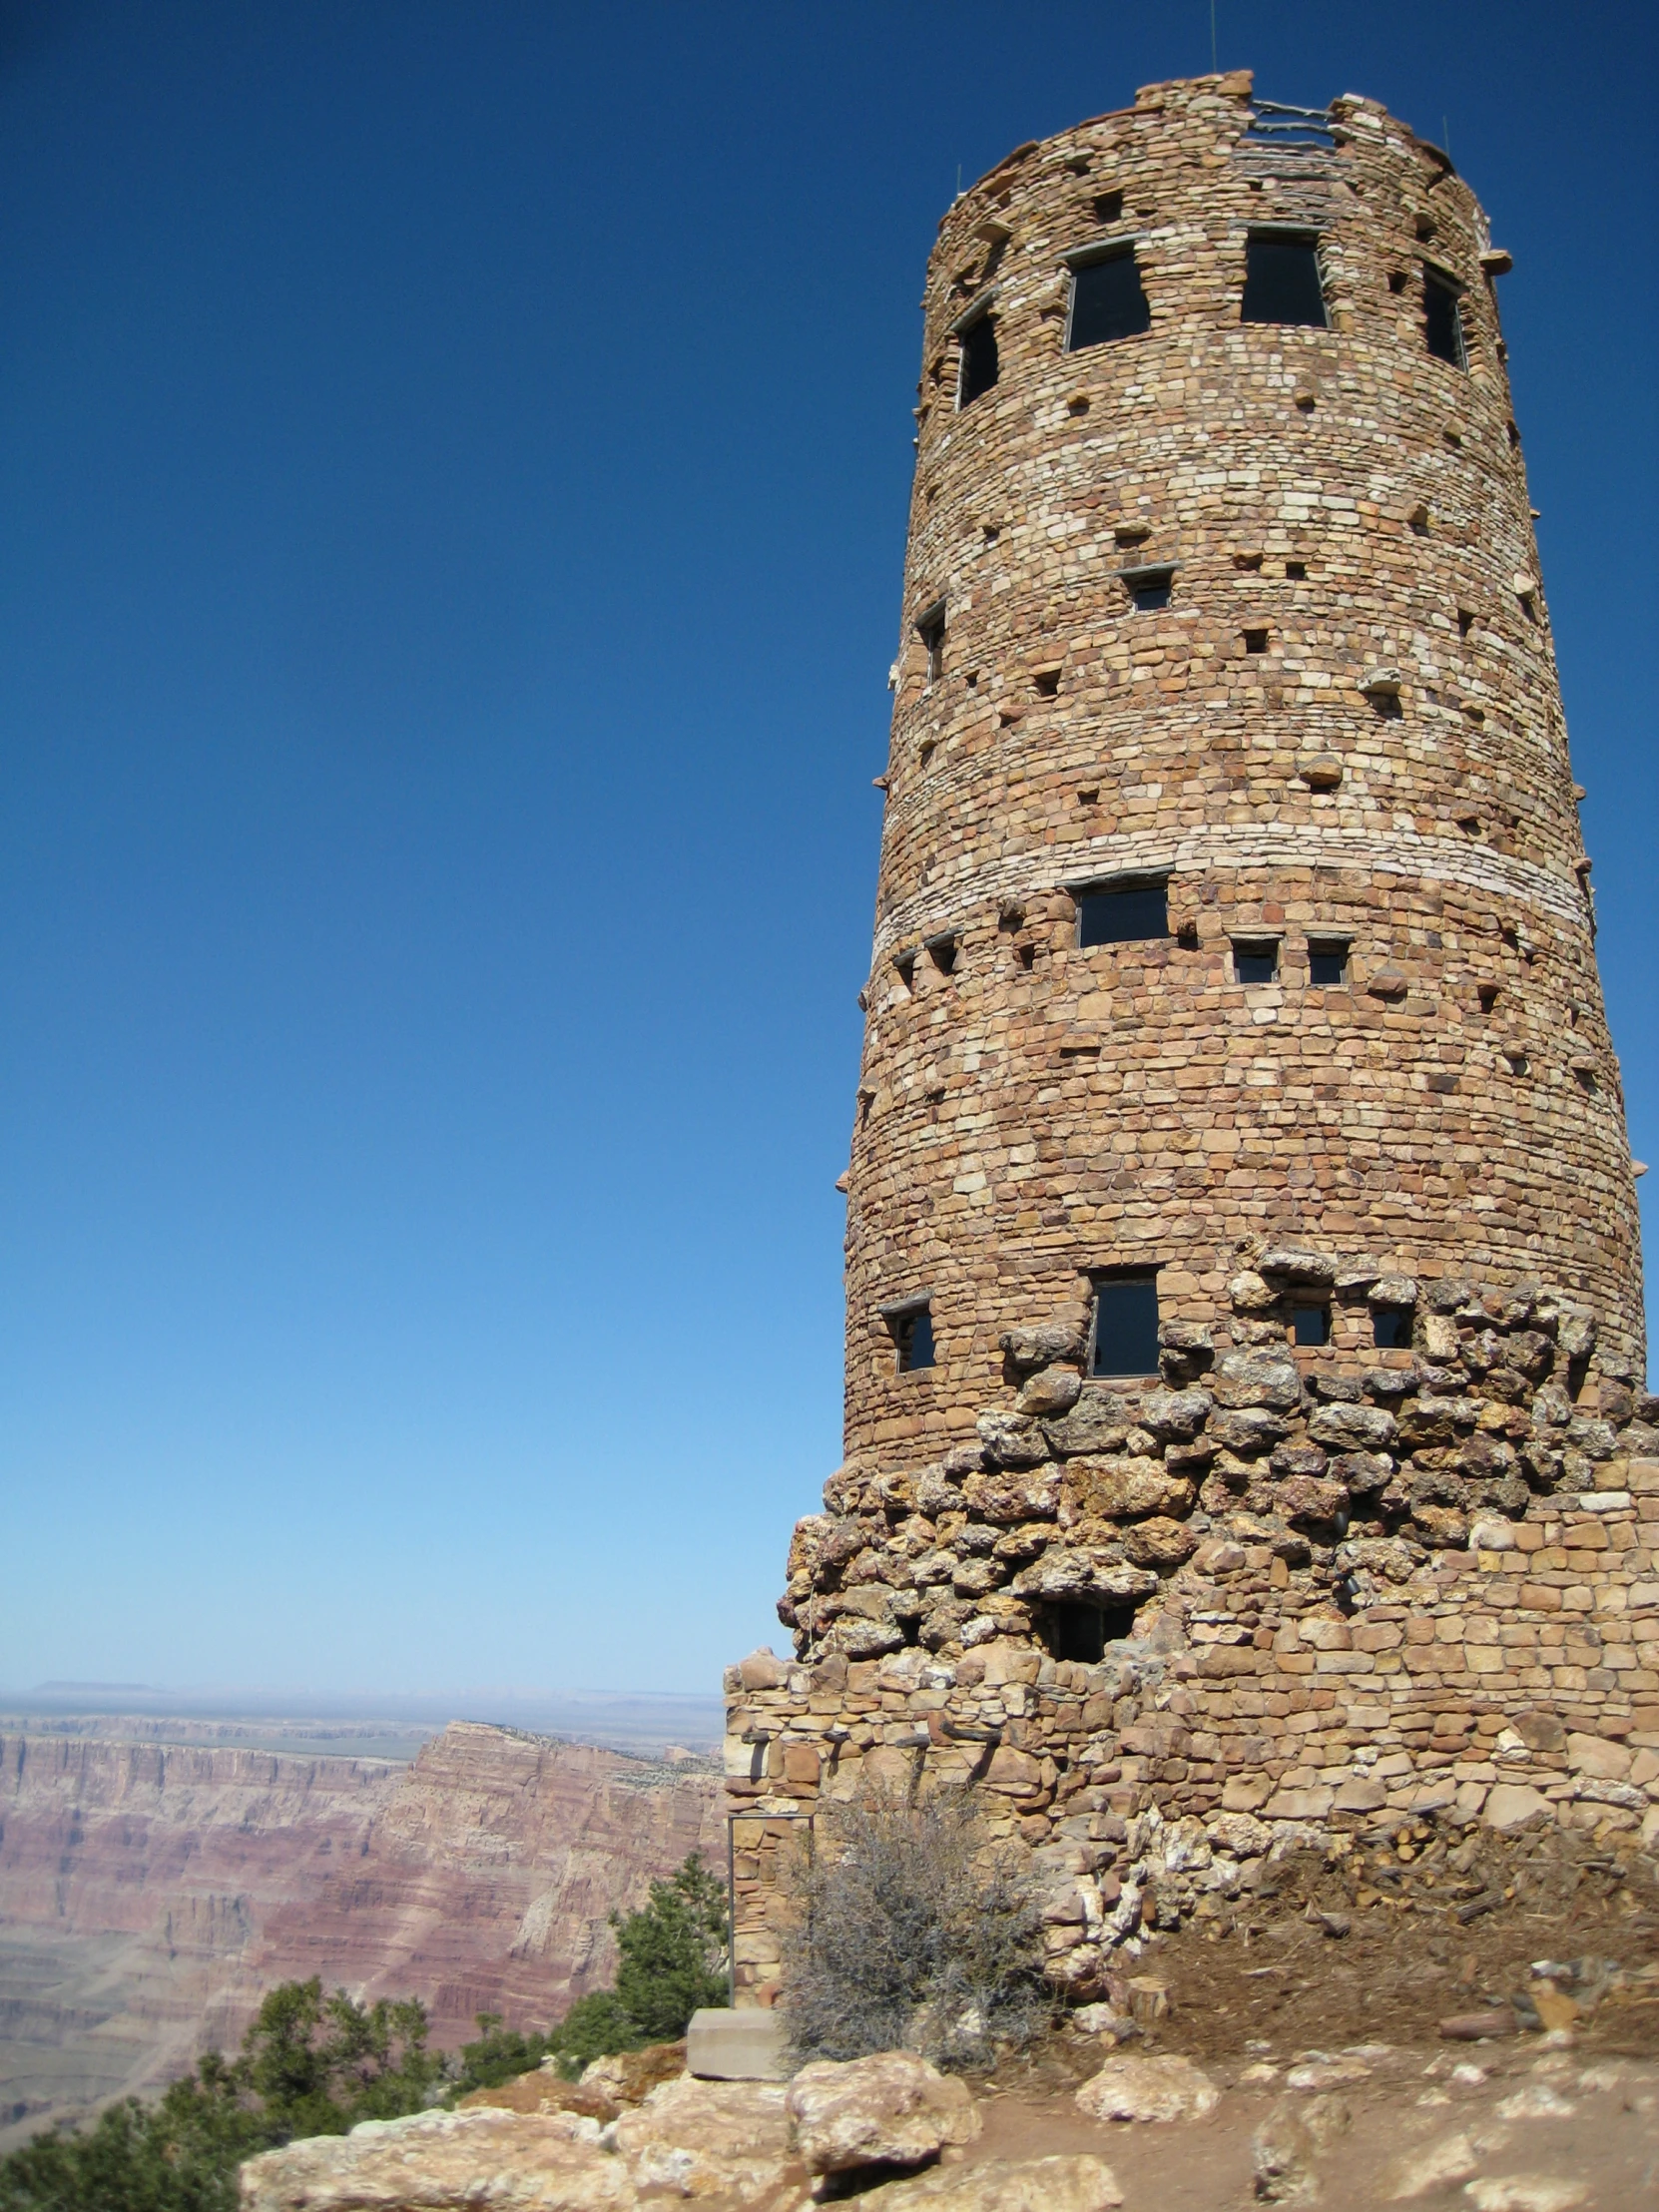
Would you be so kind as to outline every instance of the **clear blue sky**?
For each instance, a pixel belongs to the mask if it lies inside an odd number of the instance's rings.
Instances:
[[[841,1201],[872,897],[926,252],[949,196],[1012,148],[1210,63],[1209,4],[522,5],[13,2],[0,7],[0,1204],[5,1577],[0,1686],[56,1677],[427,1692],[480,1684],[711,1688],[721,1663],[770,1638],[787,1534],[837,1459]],[[1452,150],[1517,262],[1502,298],[1602,916],[1603,969],[1639,1154],[1659,1162],[1654,1000],[1655,31],[1646,6],[1219,4],[1219,59],[1298,104],[1365,91]]]

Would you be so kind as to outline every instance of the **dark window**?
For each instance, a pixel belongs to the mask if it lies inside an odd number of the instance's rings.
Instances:
[[[1306,563],[1299,561],[1287,561],[1285,567],[1286,578],[1294,580],[1305,580],[1308,574]]]
[[[1349,981],[1349,945],[1344,940],[1312,941],[1309,948],[1310,983],[1317,986],[1343,986]]]
[[[917,1372],[935,1366],[935,1348],[929,1307],[923,1305],[901,1311],[890,1318],[890,1326],[897,1350],[897,1368],[899,1373]]]
[[[947,975],[954,973],[959,945],[955,937],[945,935],[927,941],[926,948],[934,967],[941,973]]]
[[[1466,365],[1458,292],[1449,284],[1425,271],[1423,299],[1425,336],[1428,352],[1462,369]]]
[[[1122,218],[1124,197],[1122,191],[1113,191],[1094,197],[1093,212],[1096,221],[1105,224],[1117,222]]]
[[[1116,1378],[1157,1374],[1159,1362],[1157,1285],[1155,1273],[1147,1273],[1099,1278],[1095,1288],[1095,1311],[1091,1371],[1094,1376]]]
[[[1158,610],[1170,604],[1175,571],[1172,565],[1127,569],[1121,572],[1135,608],[1141,611]]]
[[[927,608],[917,620],[915,627],[926,653],[928,682],[936,680],[942,672],[942,654],[945,635],[945,602],[941,600]]]
[[[1077,897],[1080,947],[1162,938],[1169,936],[1167,883],[1133,884],[1083,893]]]
[[[1108,1644],[1133,1636],[1137,1606],[1131,1599],[1056,1604],[1036,1609],[1036,1633],[1052,1657],[1080,1664],[1099,1664]]]
[[[1247,244],[1247,264],[1241,320],[1252,322],[1326,327],[1327,317],[1320,277],[1315,240],[1252,235]]]
[[[998,353],[994,317],[988,311],[960,332],[960,364],[957,408],[964,408],[997,383],[999,370]]]
[[[1375,1343],[1381,1349],[1410,1349],[1412,1341],[1412,1315],[1408,1309],[1377,1309],[1374,1314]]]
[[[1328,1345],[1331,1340],[1331,1315],[1329,1307],[1321,1305],[1295,1307],[1292,1317],[1294,1342],[1300,1346],[1318,1347]]]
[[[913,990],[913,982],[916,953],[910,951],[905,953],[894,955],[893,965],[902,986],[907,991]]]
[[[1277,982],[1279,973],[1279,944],[1277,940],[1261,940],[1234,943],[1235,979],[1242,984],[1265,984]]]
[[[1265,655],[1269,649],[1269,632],[1265,629],[1248,629],[1243,634],[1247,655]]]
[[[1146,331],[1150,326],[1150,311],[1132,249],[1076,268],[1073,273],[1071,305],[1066,342],[1068,350],[1076,350]]]

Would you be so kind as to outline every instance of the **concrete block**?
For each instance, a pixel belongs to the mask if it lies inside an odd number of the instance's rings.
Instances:
[[[716,2080],[785,2080],[791,2077],[785,2020],[775,2009],[756,2007],[734,2009],[709,2007],[695,2011],[688,2027],[687,2068],[694,2077]]]

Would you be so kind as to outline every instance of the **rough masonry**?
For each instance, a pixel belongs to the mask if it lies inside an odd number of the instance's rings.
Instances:
[[[740,1997],[766,2000],[778,1970],[771,1888],[789,1814],[869,1787],[970,1779],[1046,1880],[1053,1971],[1086,1990],[1112,1946],[1241,1883],[1278,1840],[1403,1817],[1569,1820],[1659,1834],[1659,1401],[1646,1395],[1635,1180],[1594,958],[1594,908],[1496,301],[1506,257],[1446,155],[1363,98],[1314,114],[1272,109],[1239,73],[1144,89],[1133,107],[1014,153],[949,209],[928,268],[912,505],[864,1046],[848,1176],[845,1462],[795,1536],[781,1613],[797,1652],[729,1670],[728,1791],[738,1822]],[[1113,1369],[1112,1299],[1156,1317],[1139,1373]]]

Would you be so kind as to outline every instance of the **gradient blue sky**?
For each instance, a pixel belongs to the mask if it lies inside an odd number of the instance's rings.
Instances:
[[[855,1074],[908,480],[922,264],[949,196],[1012,148],[1210,63],[1209,4],[0,4],[0,1197],[5,1580],[0,1685],[76,1677],[415,1693],[484,1684],[711,1688],[722,1662],[769,1638],[786,1541],[838,1453],[842,1168]],[[1655,26],[1646,6],[1221,4],[1219,58],[1292,103],[1366,91],[1450,148],[1517,262],[1502,299],[1599,895],[1602,962],[1639,1155],[1659,1159],[1654,1003]]]

